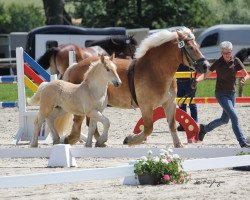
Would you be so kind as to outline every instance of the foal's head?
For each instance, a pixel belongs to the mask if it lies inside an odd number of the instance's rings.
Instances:
[[[194,67],[197,72],[200,73],[205,73],[210,65],[201,52],[193,34],[190,29],[186,28],[180,31],[177,30],[178,40],[178,46],[181,50],[183,55],[183,60],[187,66]]]
[[[117,72],[117,67],[113,61],[114,55],[114,53],[111,57],[107,56],[101,55],[99,61],[98,61],[100,69],[100,72],[105,79],[109,82],[111,83],[116,87],[120,86],[122,82],[121,81],[119,76]]]

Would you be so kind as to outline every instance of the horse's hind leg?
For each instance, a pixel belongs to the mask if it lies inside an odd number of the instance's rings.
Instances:
[[[60,108],[54,108],[52,112],[48,115],[47,119],[47,123],[51,131],[53,142],[53,144],[59,144],[60,142],[60,138],[58,133],[55,127],[55,119],[64,113],[66,113]]]
[[[142,118],[144,122],[144,129],[141,133],[137,134],[130,135],[125,138],[123,144],[133,145],[140,144],[152,133],[153,129],[153,122],[152,118],[153,114],[153,108],[151,108],[148,106],[149,107],[141,108],[142,116]]]
[[[162,105],[164,109],[165,113],[166,114],[169,127],[173,141],[174,145],[174,147],[183,147],[183,146],[178,135],[177,129],[176,126],[175,111],[176,113],[176,104],[174,103],[174,99],[173,101],[169,101],[169,102]]]
[[[64,143],[66,144],[70,144],[72,145],[79,141],[81,132],[81,128],[82,122],[84,118],[83,116],[75,115],[74,114],[73,122],[75,123],[73,123],[70,135],[65,138]]]
[[[40,115],[40,113],[39,113],[35,120],[34,125],[34,130],[32,138],[30,143],[30,147],[38,147],[38,136],[42,125],[45,121],[45,118]]]

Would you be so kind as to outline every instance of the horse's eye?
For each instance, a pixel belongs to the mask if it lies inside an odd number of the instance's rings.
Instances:
[[[105,69],[109,72],[111,70],[108,68]]]
[[[190,45],[188,45],[188,47],[190,50],[194,50],[194,48]]]

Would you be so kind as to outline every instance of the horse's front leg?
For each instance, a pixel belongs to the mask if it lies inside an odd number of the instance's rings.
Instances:
[[[85,116],[74,115],[72,128],[71,131],[70,135],[66,137],[65,138],[64,143],[66,144],[70,144],[72,145],[79,141],[80,136],[81,132],[81,128],[82,122],[85,117]]]
[[[97,123],[98,121],[102,123],[103,127],[103,132],[97,140],[96,145],[94,146],[98,147],[102,147],[106,145],[104,144],[108,139],[108,131],[110,126],[110,122],[108,118],[106,117],[100,112],[96,110],[92,110],[89,114],[89,118],[90,116],[91,120],[95,120]]]
[[[176,104],[174,99],[173,101],[169,101],[169,102],[162,105],[164,109],[165,113],[166,114],[169,127],[173,141],[174,147],[183,147],[183,146],[178,135],[177,129],[176,126],[175,111],[176,113]]]
[[[142,118],[144,122],[144,129],[141,133],[137,134],[133,134],[126,137],[124,140],[123,144],[132,145],[141,144],[147,137],[148,136],[152,133],[153,129],[153,119],[152,121],[153,115],[153,108],[146,107],[148,108],[141,108],[142,116]]]
[[[88,128],[89,126],[88,130],[88,134],[85,146],[88,147],[92,147],[92,141],[94,133],[97,127],[97,122],[91,118],[91,120],[89,117],[89,121]]]
[[[97,126],[94,133],[94,137],[96,140],[97,141],[100,136],[98,129],[98,128]],[[90,121],[90,118],[88,117],[86,117],[86,124],[89,128]]]

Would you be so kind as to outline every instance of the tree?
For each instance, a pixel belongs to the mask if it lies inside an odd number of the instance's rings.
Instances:
[[[199,0],[190,0],[182,1],[181,5],[179,0],[175,0],[160,0],[156,1],[146,0],[99,0],[94,1],[90,0],[86,0],[81,2],[75,1],[76,16],[83,17],[83,22],[84,26],[91,27],[119,26],[123,26],[129,28],[147,27],[152,28],[163,28],[171,26],[177,26],[181,25],[192,26],[196,26],[200,24],[204,25],[207,21],[206,14],[209,12],[204,2]]]
[[[43,0],[44,7],[46,19],[46,25],[63,25],[61,24],[68,25],[79,25],[81,22],[81,18],[79,19],[75,19],[70,16],[65,9],[65,4],[64,0]]]
[[[63,18],[64,4],[64,0],[43,0],[44,7],[46,19],[46,25],[50,25],[59,24],[57,25],[63,24]]]
[[[0,33],[6,33],[22,31],[29,31],[36,27],[44,25],[44,19],[43,10],[36,6],[31,4],[26,6],[25,6],[18,4],[13,3],[7,6],[3,6],[5,5],[0,3],[0,25],[1,23],[0,29]]]

